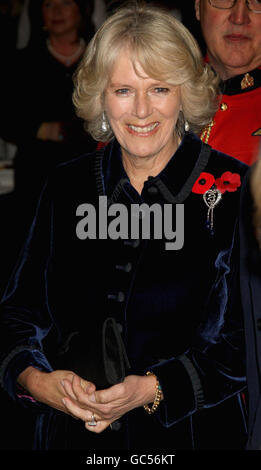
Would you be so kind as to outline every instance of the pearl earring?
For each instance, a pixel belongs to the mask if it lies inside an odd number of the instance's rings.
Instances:
[[[185,127],[185,131],[188,132],[190,128],[189,124],[186,120],[184,126]]]
[[[102,119],[102,130],[103,132],[107,132],[109,128],[109,125],[106,118],[105,112],[103,112]]]

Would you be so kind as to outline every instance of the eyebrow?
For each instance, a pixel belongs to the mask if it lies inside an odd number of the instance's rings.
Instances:
[[[134,86],[130,84],[118,83],[110,83],[109,86],[111,88],[131,88]],[[170,86],[170,84],[164,81],[160,81],[161,80],[157,81],[154,81],[156,82],[151,85],[153,86],[157,86],[161,85],[162,87],[163,83],[165,86]]]
[[[121,88],[128,87],[133,87],[129,84],[116,83],[112,83],[108,85],[112,88],[119,88],[117,87]]]

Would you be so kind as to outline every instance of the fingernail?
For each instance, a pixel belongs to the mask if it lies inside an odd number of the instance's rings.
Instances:
[[[62,402],[66,407],[66,401],[63,397]]]
[[[96,402],[95,394],[91,394],[93,395],[90,395],[90,401],[95,402]]]
[[[60,382],[63,387],[64,387],[64,381],[63,380]]]

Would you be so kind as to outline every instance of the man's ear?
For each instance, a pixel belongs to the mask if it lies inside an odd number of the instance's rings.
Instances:
[[[200,0],[195,0],[195,14],[198,21],[200,21]]]

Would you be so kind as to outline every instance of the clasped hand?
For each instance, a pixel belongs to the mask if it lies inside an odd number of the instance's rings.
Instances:
[[[89,430],[98,433],[102,432],[112,423],[129,411],[148,402],[150,385],[146,377],[133,375],[127,376],[122,383],[114,385],[106,389],[97,391],[94,383],[83,381],[78,375],[73,375],[72,380],[64,379],[61,383],[64,389],[65,394],[62,401],[68,412],[75,417],[85,422],[85,427]],[[88,423],[93,420],[94,416],[97,426],[90,426]]]
[[[27,390],[31,394],[34,399],[47,405],[71,415],[75,418],[80,419],[85,423],[86,428],[94,432],[99,433],[106,429],[108,426],[129,411],[145,404],[153,402],[155,395],[155,377],[151,376],[128,375],[123,382],[102,390],[96,390],[95,384],[85,380],[73,372],[68,370],[57,370],[50,372],[43,372],[29,365],[19,376],[18,379],[19,384]],[[94,422],[94,418],[97,424],[92,426],[87,423]]]

